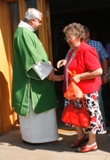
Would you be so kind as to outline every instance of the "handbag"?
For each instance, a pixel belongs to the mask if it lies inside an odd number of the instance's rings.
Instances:
[[[71,102],[69,105],[65,107],[62,113],[61,120],[65,123],[71,124],[77,126],[84,128],[88,128],[88,127],[90,123],[90,117],[89,113],[84,106],[83,104],[82,107],[83,108],[78,108],[74,107],[74,106]]]

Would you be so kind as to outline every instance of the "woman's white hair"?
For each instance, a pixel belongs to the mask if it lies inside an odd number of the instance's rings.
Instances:
[[[34,8],[28,8],[28,9],[25,14],[24,16],[24,20],[25,22],[29,21],[34,18],[39,18],[40,15],[42,17],[43,16],[41,12],[38,10]]]

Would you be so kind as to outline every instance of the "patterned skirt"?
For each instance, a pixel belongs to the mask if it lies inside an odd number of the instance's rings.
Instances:
[[[85,107],[88,111],[90,115],[91,118],[89,127],[84,130],[86,131],[90,131],[94,134],[105,134],[106,132],[106,127],[103,119],[102,114],[99,107],[98,92],[94,92],[90,94],[84,94],[84,101],[83,103]],[[79,107],[78,108],[82,107],[82,101],[78,99],[79,100],[74,100],[73,102],[75,107]],[[65,108],[66,106],[67,104],[68,106],[69,101],[65,100]]]

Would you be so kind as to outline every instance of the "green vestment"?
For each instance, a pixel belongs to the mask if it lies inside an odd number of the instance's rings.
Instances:
[[[17,114],[24,116],[28,115],[30,108],[31,100],[32,102],[33,111],[37,114],[44,112],[53,108],[57,107],[57,100],[54,88],[54,83],[46,78],[43,80],[39,77],[33,69],[32,67],[39,62],[48,62],[48,58],[46,53],[41,43],[35,33],[28,29],[29,28],[22,27],[18,27],[14,35],[13,48],[14,46],[13,53],[13,73],[12,92],[12,106]]]

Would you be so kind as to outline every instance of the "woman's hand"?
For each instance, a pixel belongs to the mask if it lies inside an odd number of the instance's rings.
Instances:
[[[76,82],[74,83],[79,83],[81,81],[81,77],[80,74],[78,74],[76,75],[69,80]]]
[[[63,59],[57,62],[57,68],[59,68],[66,65],[67,60],[65,59]]]

